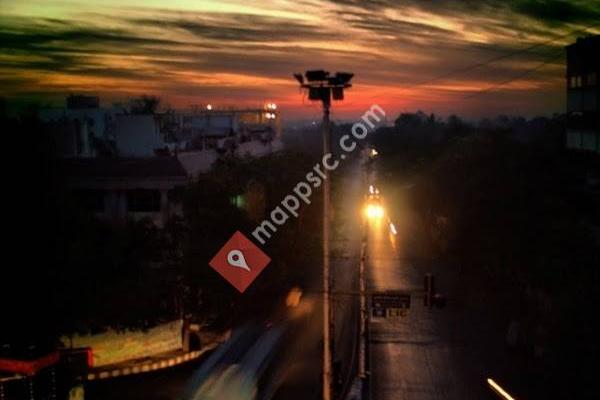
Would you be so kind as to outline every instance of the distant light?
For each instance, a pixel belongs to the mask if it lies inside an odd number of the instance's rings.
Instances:
[[[369,185],[369,193],[372,194],[374,193],[374,189],[373,185]]]
[[[378,188],[375,188],[375,194],[379,194],[380,192]]]
[[[294,287],[289,291],[287,296],[286,297],[286,306],[292,308],[293,308],[297,307],[300,303],[303,294],[302,290],[296,287]]]
[[[395,225],[392,223],[390,223],[390,225],[389,223],[390,229],[392,233],[392,234],[397,235],[397,231]]]
[[[209,111],[213,109],[213,106],[211,104],[207,104],[206,107],[207,110]]]
[[[370,204],[366,206],[366,214],[368,218],[373,218],[378,219],[382,217],[383,217],[384,212],[383,207],[379,206],[381,205]]]
[[[235,195],[237,196],[232,196],[230,199],[230,203],[236,207],[240,209],[243,209],[245,206],[245,199],[243,195]]]
[[[487,378],[487,382],[490,387],[497,393],[505,399],[508,400],[516,400],[509,394],[492,379],[491,378]]]
[[[272,105],[272,109],[275,110],[277,109],[277,105],[274,103],[270,104]]]
[[[377,150],[373,148],[372,150],[371,148],[371,157],[374,157],[378,155],[378,154]]]

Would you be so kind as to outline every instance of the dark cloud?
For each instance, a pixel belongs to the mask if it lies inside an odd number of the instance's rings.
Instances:
[[[278,41],[301,38],[313,40],[327,38],[327,32],[318,26],[294,21],[283,21],[278,18],[240,14],[213,14],[209,17],[192,13],[187,16],[167,11],[161,11],[161,20],[144,18],[135,19],[128,21],[143,26],[157,26],[169,30],[175,29],[185,31],[197,37],[210,40],[225,41],[262,42],[274,40]]]
[[[594,25],[600,25],[600,3],[592,1],[579,2],[575,1],[547,0],[527,0],[525,1],[515,1],[510,3],[513,10],[522,14],[553,26],[568,23],[594,23]]]
[[[410,7],[439,15],[462,17],[470,15],[496,17],[499,24],[508,21],[514,25],[515,21],[510,18],[512,13],[525,16],[553,27],[561,26],[570,23],[588,24],[597,26],[600,21],[600,2],[596,0],[515,0],[504,1],[500,0],[463,0],[451,1],[437,0],[429,1],[409,0],[403,1],[401,5],[395,0],[376,0],[372,1],[352,0],[330,0],[330,2],[339,6],[348,8],[356,13],[359,9],[362,14],[372,16],[383,15],[382,11],[386,9],[397,9],[401,7]],[[527,29],[527,26],[519,26],[520,29]],[[507,18],[497,18],[502,16]]]
[[[169,68],[157,67],[153,69],[136,68],[133,63],[124,63],[123,67],[107,65],[98,62],[98,58],[109,56],[126,60],[132,57],[146,56],[151,58],[157,55],[157,49],[170,49],[172,56],[180,56],[181,52],[174,50],[186,44],[171,40],[144,36],[128,31],[89,26],[83,29],[78,23],[70,23],[41,20],[24,27],[20,25],[8,28],[0,28],[0,54],[11,55],[0,59],[0,70],[13,71],[3,75],[0,79],[1,86],[0,93],[18,99],[29,98],[55,101],[65,95],[52,87],[53,83],[44,81],[46,74],[61,73],[75,77],[88,77],[118,81],[123,78],[129,82],[137,82],[142,91],[150,84],[156,88],[168,75]],[[100,86],[86,88],[78,85],[76,91],[87,90],[104,95],[109,99],[119,95],[116,91],[108,92]],[[34,73],[22,76],[16,75],[14,71],[25,72],[29,70]],[[131,90],[129,85],[118,89],[122,92]],[[63,86],[62,90],[71,90]],[[185,87],[178,90],[185,91]]]
[[[102,27],[84,27],[76,23],[69,24],[65,21],[55,22],[56,20],[49,19],[37,21],[38,23],[27,26],[10,26],[5,19],[0,26],[0,49],[13,49],[32,50],[58,47],[62,43],[67,43],[84,45],[91,44],[102,44],[117,45],[126,44],[130,45],[143,44],[173,44],[171,40],[141,37],[127,31]]]
[[[58,71],[77,71],[85,73],[90,53],[101,52],[119,54],[134,54],[148,45],[175,45],[173,41],[161,39],[140,37],[126,31],[106,28],[82,27],[78,24],[71,24],[61,21],[43,19],[27,25],[5,26],[4,21],[0,30],[0,52],[15,56],[8,60],[0,61],[0,66],[35,70]],[[87,70],[89,74],[94,74],[102,69],[97,66],[89,66]],[[113,73],[123,76],[125,72],[112,69]]]
[[[409,40],[416,38],[429,37],[441,35],[452,36],[454,32],[442,28],[420,23],[393,20],[379,13],[348,11],[339,11],[337,14],[339,18],[346,22],[350,26],[356,28],[374,32],[378,34],[382,34],[394,36],[395,38]]]

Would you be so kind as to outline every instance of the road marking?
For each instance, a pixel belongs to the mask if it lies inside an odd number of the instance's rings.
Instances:
[[[217,346],[219,342],[208,345],[203,349],[194,351],[168,359],[141,365],[130,367],[120,368],[106,371],[94,372],[89,373],[85,376],[79,378],[91,381],[127,375],[138,374],[144,372],[154,371],[181,364],[198,358],[207,351],[211,350]]]
[[[491,378],[487,378],[487,382],[490,387],[499,395],[503,397],[504,399],[509,400],[516,400],[509,394],[499,385],[492,379]]]

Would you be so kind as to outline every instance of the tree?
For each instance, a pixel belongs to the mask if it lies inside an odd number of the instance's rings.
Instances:
[[[160,103],[160,98],[156,96],[148,95],[142,95],[141,97],[135,98],[130,101],[130,110],[129,110],[131,114],[138,114],[142,115],[151,114],[155,114],[158,110]]]

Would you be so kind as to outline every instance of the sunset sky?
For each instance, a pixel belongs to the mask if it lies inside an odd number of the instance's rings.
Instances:
[[[346,95],[346,101],[334,106],[334,117],[352,119],[373,103],[381,105],[389,114],[420,109],[445,115],[452,113],[472,117],[501,114],[546,115],[564,110],[564,45],[572,42],[584,28],[589,33],[600,33],[600,1],[577,1],[565,3],[553,0],[496,2],[490,1],[325,1],[321,0],[235,1],[136,0],[58,1],[0,0],[0,96],[19,102],[38,100],[61,104],[66,93],[92,93],[100,96],[104,104],[141,94],[154,94],[173,107],[186,107],[192,104],[253,105],[268,101],[278,102],[287,118],[311,117],[319,113],[318,107],[302,97],[292,73],[314,68],[355,72],[354,86]]]

